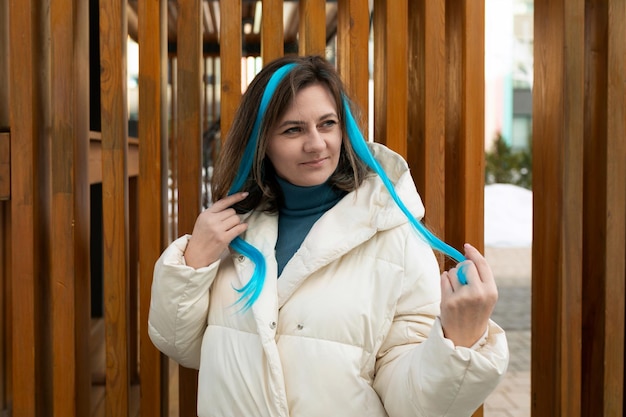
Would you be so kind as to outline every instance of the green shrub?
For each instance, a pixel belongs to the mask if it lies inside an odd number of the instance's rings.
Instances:
[[[498,134],[491,149],[485,153],[485,180],[486,184],[501,183],[505,183],[517,185],[531,190],[532,182],[532,149],[515,150],[507,144],[501,134]]]

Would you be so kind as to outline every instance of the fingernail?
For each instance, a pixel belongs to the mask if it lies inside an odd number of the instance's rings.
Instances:
[[[242,192],[242,195],[244,198],[248,196],[249,194],[249,192]]]

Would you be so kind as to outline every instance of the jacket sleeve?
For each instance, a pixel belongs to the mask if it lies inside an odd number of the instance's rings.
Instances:
[[[206,267],[195,269],[185,265],[183,254],[187,244],[189,236],[183,236],[172,243],[162,254],[155,264],[152,287],[148,326],[149,336],[156,347],[162,352],[180,364],[189,368],[198,369],[200,364],[200,354],[203,335],[206,328],[209,302],[209,288],[214,279],[220,260]]]
[[[409,237],[406,244],[404,285],[389,332],[378,354],[374,385],[390,417],[412,416],[470,416],[496,387],[507,369],[509,357],[508,347],[504,331],[491,320],[486,334],[471,348],[455,347],[452,341],[444,337],[438,316],[440,307],[440,278],[439,267],[433,252],[425,243]]]

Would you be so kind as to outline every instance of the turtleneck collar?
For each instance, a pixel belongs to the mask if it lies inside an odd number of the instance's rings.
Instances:
[[[283,201],[280,207],[280,213],[294,216],[306,216],[318,212],[324,212],[334,205],[339,200],[343,197],[346,193],[331,186],[326,182],[322,184],[314,186],[297,186],[281,178],[276,177],[283,194]]]
[[[323,214],[334,206],[346,193],[331,186],[327,182],[316,186],[304,187],[294,185],[283,179],[276,177],[283,194],[283,203],[279,206],[278,237],[275,248],[279,277],[285,266],[301,245],[312,226]]]

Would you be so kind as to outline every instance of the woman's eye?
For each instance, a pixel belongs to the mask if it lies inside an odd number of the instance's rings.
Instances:
[[[323,122],[322,123],[322,127],[324,127],[329,128],[334,126],[337,125],[337,121],[332,119],[328,120],[327,120]]]
[[[297,133],[301,131],[301,128],[299,127],[292,127],[283,131],[283,134],[290,135],[288,134],[293,134]]]

